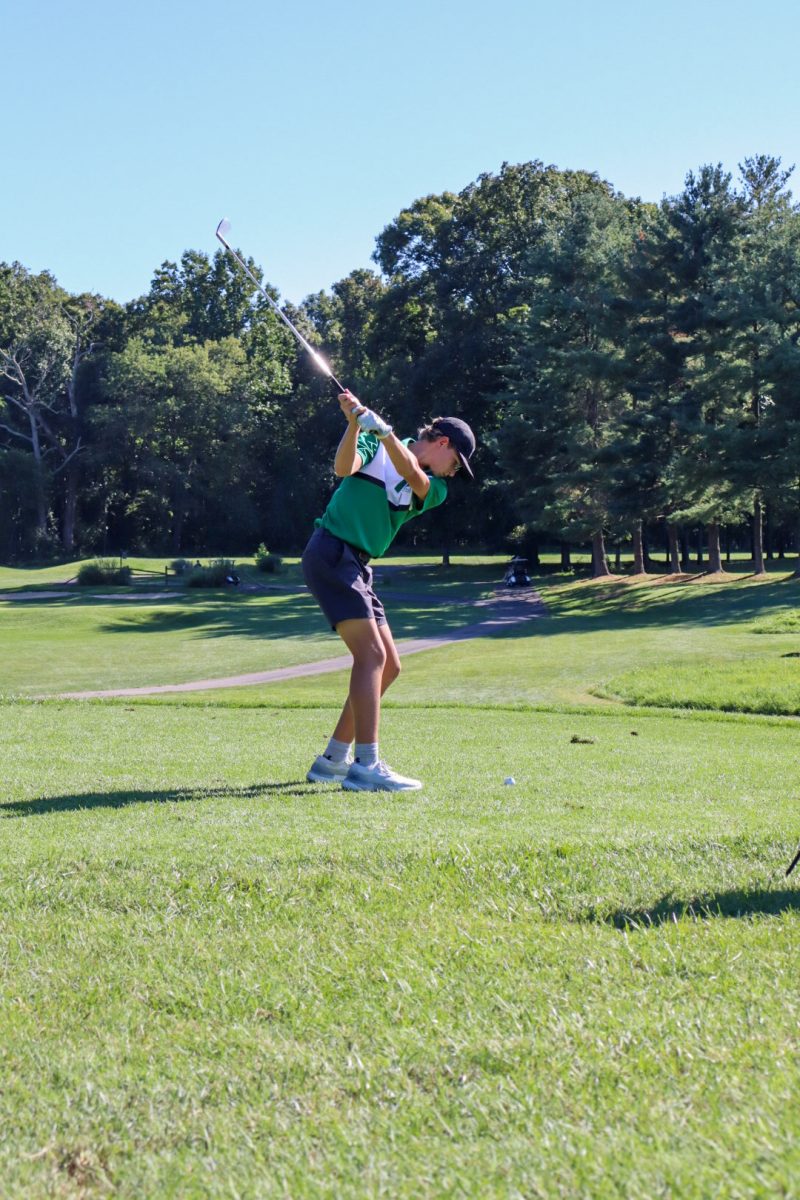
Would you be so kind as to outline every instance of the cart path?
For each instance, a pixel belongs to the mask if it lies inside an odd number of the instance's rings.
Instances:
[[[523,596],[505,596],[471,602],[471,606],[489,610],[483,620],[437,636],[398,642],[398,648],[401,657],[437,648],[448,644],[492,635],[526,622],[546,615],[546,607],[537,592],[528,592]],[[127,697],[250,686],[328,673],[349,668],[353,664],[350,654],[324,660],[260,672],[174,684],[116,689],[62,693],[56,698],[69,699],[91,699],[111,697]],[[418,600],[430,598],[417,595]]]
[[[181,592],[163,590],[155,592],[134,592],[121,594],[115,593],[106,594],[69,591],[40,590],[36,591],[0,593],[0,601],[5,602],[30,601],[46,599],[63,599],[70,600],[75,599],[120,601],[136,601],[179,597],[186,594]]]

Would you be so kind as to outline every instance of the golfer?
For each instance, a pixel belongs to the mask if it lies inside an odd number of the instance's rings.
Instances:
[[[303,553],[302,563],[305,579],[324,614],[354,656],[348,698],[326,749],[313,763],[307,775],[309,782],[340,782],[346,789],[400,791],[421,789],[421,782],[398,774],[380,759],[378,743],[381,695],[400,673],[400,660],[381,602],[373,590],[369,560],[383,555],[404,523],[441,504],[447,496],[446,480],[462,469],[472,478],[469,460],[475,450],[475,436],[465,421],[451,417],[437,418],[413,439],[398,439],[391,426],[347,391],[338,397],[348,425],[335,454],[334,471],[341,480]]]

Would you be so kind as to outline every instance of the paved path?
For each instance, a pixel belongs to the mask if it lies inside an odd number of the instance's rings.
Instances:
[[[456,630],[429,638],[422,638],[400,642],[397,647],[402,657],[455,642],[487,636],[542,616],[546,613],[546,607],[537,593],[529,592],[522,595],[502,595],[486,600],[471,602],[471,607],[488,609],[485,619]],[[353,664],[350,654],[329,659],[261,672],[175,684],[96,691],[65,693],[59,698],[86,699],[150,695],[248,686],[328,673],[349,668]],[[416,594],[417,600],[430,599]]]
[[[0,593],[0,601],[29,601],[55,598],[64,599],[72,599],[81,598],[95,600],[126,601],[136,601],[177,597],[186,594],[181,592],[163,590],[155,592],[140,592],[103,594],[61,590],[57,591],[40,590],[27,592]]]
[[[55,598],[61,598],[75,596],[80,593],[73,593],[62,590],[58,591],[48,591],[41,590],[26,592],[0,593],[0,601],[37,600]]]

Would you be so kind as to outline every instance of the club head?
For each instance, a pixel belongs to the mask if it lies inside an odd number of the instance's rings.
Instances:
[[[215,236],[224,243],[225,235],[230,231],[231,227],[230,221],[227,218],[223,218],[219,223],[217,227]]]

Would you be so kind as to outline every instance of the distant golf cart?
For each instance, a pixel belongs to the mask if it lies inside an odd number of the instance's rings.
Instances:
[[[532,583],[531,577],[528,572],[528,559],[516,556],[510,562],[506,569],[503,581],[503,586],[519,588],[524,587],[530,587]]]

